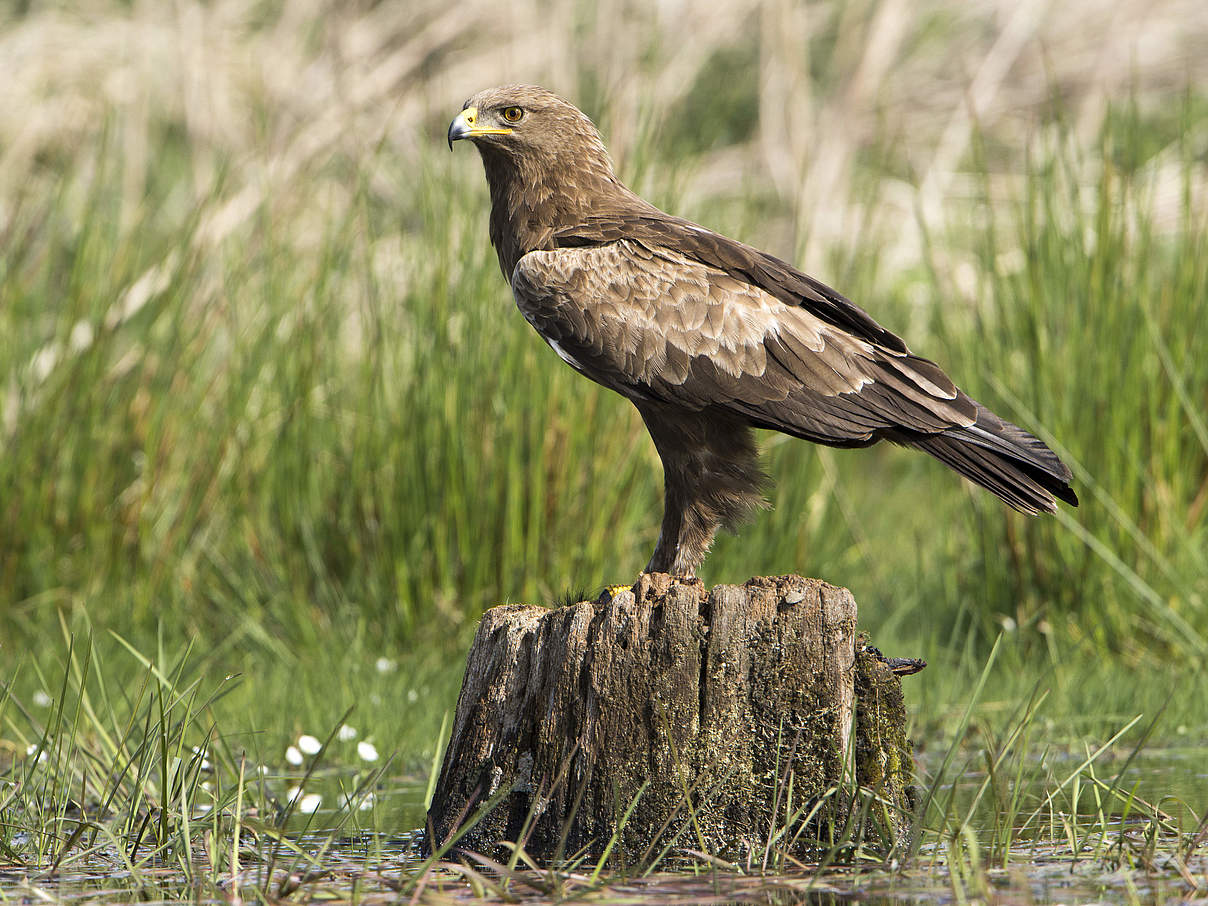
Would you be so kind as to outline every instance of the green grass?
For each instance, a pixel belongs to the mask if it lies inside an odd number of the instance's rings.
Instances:
[[[282,767],[285,745],[304,731],[324,738],[346,719],[395,759],[391,776],[426,777],[454,700],[461,657],[478,612],[496,601],[547,600],[633,576],[649,552],[659,515],[657,459],[630,408],[564,369],[514,313],[483,235],[485,197],[471,156],[421,155],[408,209],[388,209],[363,182],[300,249],[288,225],[259,213],[236,238],[207,243],[201,225],[220,199],[173,211],[170,174],[120,230],[119,155],[101,146],[92,173],[50,196],[25,198],[5,246],[1,312],[6,396],[0,572],[6,669],[0,734],[7,746],[5,858],[26,865],[78,865],[123,850],[138,886],[156,883],[149,867],[166,862],[196,881],[196,847],[208,846],[206,883],[220,887],[239,833],[253,834],[257,864],[324,865],[327,843],[291,850],[289,778],[247,783],[249,765]],[[1184,844],[1205,803],[1189,801],[1176,827],[1132,788],[1096,773],[1097,755],[1071,773],[1038,740],[1056,734],[1062,751],[1124,732],[1116,747],[1202,737],[1205,619],[1204,436],[1196,402],[1208,395],[1208,372],[1188,333],[1204,316],[1208,230],[1188,209],[1178,229],[1157,236],[1146,214],[1145,184],[1109,164],[1112,138],[1095,153],[1053,149],[1033,164],[1019,194],[991,207],[988,173],[968,224],[928,238],[924,263],[884,291],[886,322],[915,324],[921,349],[946,363],[969,390],[1054,441],[1075,469],[1083,506],[1056,519],[1024,520],[923,458],[893,449],[843,453],[765,437],[775,509],[719,543],[704,572],[710,582],[796,570],[853,587],[881,647],[932,661],[907,687],[921,753],[951,746],[963,776],[985,740],[985,780],[971,792],[952,785],[928,821],[926,859],[961,868],[952,883],[966,886],[1019,858],[1025,841],[1110,860],[1127,848],[1109,816],[1141,808],[1155,824],[1146,859]],[[327,753],[337,770],[314,781],[330,803],[373,782],[347,746]],[[375,818],[347,808],[324,819],[338,833],[420,820],[416,803]],[[973,721],[957,719],[1000,632],[998,657]],[[963,293],[944,263],[960,252],[973,256],[977,286]],[[856,287],[878,285],[872,258],[845,268]],[[1088,795],[1104,816],[1099,830],[1076,817]],[[195,746],[219,766],[203,775]],[[124,302],[151,285],[140,309]],[[921,319],[904,300],[926,299]],[[1016,788],[1047,790],[1022,801]]]
[[[174,210],[170,173],[121,230],[120,155],[102,145],[92,168],[50,195],[22,198],[4,245],[0,367],[9,376],[0,475],[0,592],[7,601],[2,630],[15,649],[31,645],[60,619],[74,631],[194,642],[206,669],[340,662],[352,674],[379,655],[424,650],[427,663],[455,656],[482,608],[506,600],[554,601],[568,587],[591,589],[634,576],[652,547],[660,510],[658,461],[631,407],[563,368],[515,314],[484,237],[485,199],[471,155],[366,162],[379,170],[419,169],[404,211],[384,205],[363,182],[304,238],[293,223],[262,210],[232,237],[214,244],[201,228],[221,198]],[[1015,644],[1041,658],[1112,658],[1129,665],[1172,663],[1202,671],[1208,630],[1205,518],[1208,435],[1198,403],[1208,394],[1208,370],[1188,335],[1205,317],[1208,232],[1199,213],[1185,210],[1179,228],[1156,235],[1146,215],[1146,186],[1109,163],[1112,138],[1097,153],[1065,151],[1056,139],[1014,198],[973,208],[948,236],[929,235],[923,265],[865,304],[941,362],[975,395],[1051,440],[1074,468],[1083,507],[1047,519],[1023,520],[926,459],[890,448],[845,453],[765,436],[774,510],[718,544],[703,573],[712,582],[794,570],[853,588],[867,623],[887,645],[981,653],[1005,623]],[[944,262],[963,252],[973,256],[975,287],[961,291]],[[925,299],[922,321],[904,300]],[[273,698],[255,677],[251,696]],[[877,285],[857,271],[845,283]]]
[[[121,646],[139,668],[139,681],[119,688],[105,679],[114,674],[100,647],[87,640],[70,641],[62,675],[44,677],[56,691],[52,702],[31,707],[0,689],[0,717],[26,748],[0,779],[0,897],[71,898],[80,894],[121,899],[194,900],[198,897],[278,899],[299,891],[306,897],[387,900],[401,893],[415,902],[438,903],[466,897],[489,902],[562,901],[591,895],[597,902],[630,902],[628,896],[688,903],[708,892],[744,901],[809,892],[925,891],[927,896],[985,897],[990,889],[1024,892],[1048,883],[1114,902],[1138,902],[1135,886],[1156,887],[1170,896],[1208,886],[1208,814],[1193,788],[1180,789],[1170,759],[1146,750],[1157,720],[1122,719],[1098,741],[1074,745],[1054,741],[1044,719],[1048,704],[1042,682],[1001,716],[988,715],[982,697],[999,665],[999,643],[969,688],[945,751],[923,756],[916,834],[891,845],[863,837],[863,799],[852,801],[856,816],[817,863],[804,867],[774,839],[748,864],[729,864],[674,839],[684,828],[669,827],[651,859],[608,859],[611,843],[600,853],[568,853],[554,865],[540,867],[518,846],[502,862],[477,854],[450,859],[447,846],[423,860],[399,827],[416,825],[430,787],[398,792],[397,767],[388,761],[352,767],[340,719],[307,749],[306,763],[283,770],[266,766],[260,739],[243,732],[240,720],[217,714],[236,681],[186,680],[189,655],[147,654]],[[317,812],[305,802],[314,794],[325,802]]]

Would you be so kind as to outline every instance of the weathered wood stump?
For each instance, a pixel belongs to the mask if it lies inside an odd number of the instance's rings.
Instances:
[[[856,604],[848,590],[796,576],[751,579],[744,585],[714,587],[656,574],[642,576],[632,589],[605,591],[598,600],[552,610],[524,605],[498,606],[485,614],[469,654],[452,733],[428,816],[428,844],[495,854],[501,841],[520,842],[532,857],[544,860],[607,849],[629,863],[647,861],[666,850],[703,849],[722,858],[745,861],[779,850],[806,859],[842,840],[885,846],[903,839],[910,825],[913,767],[898,676],[856,637]]]

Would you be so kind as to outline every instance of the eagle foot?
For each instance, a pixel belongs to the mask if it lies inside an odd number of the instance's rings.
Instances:
[[[632,590],[633,586],[628,584],[615,584],[611,585],[606,585],[602,590],[597,598],[597,603],[608,603],[620,593]]]

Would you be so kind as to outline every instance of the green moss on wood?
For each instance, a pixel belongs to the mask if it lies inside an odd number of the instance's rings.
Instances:
[[[900,839],[908,830],[915,803],[913,746],[906,734],[907,714],[900,680],[871,648],[865,635],[858,639],[855,667],[856,723],[854,758],[857,783],[883,797],[888,797],[893,804],[891,827],[884,829],[894,839]]]

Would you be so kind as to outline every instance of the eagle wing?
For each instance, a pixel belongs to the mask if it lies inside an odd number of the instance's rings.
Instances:
[[[799,304],[790,303],[723,269],[672,249],[620,237],[616,240],[530,252],[522,257],[513,272],[512,287],[519,309],[548,344],[572,367],[601,384],[635,400],[648,400],[695,410],[716,406],[753,424],[833,446],[864,446],[884,436],[898,439],[971,426],[978,420],[978,405],[960,391],[933,362],[911,355],[895,336],[897,349],[841,328]]]
[[[788,305],[803,307],[820,319],[855,337],[862,338],[893,352],[909,352],[903,340],[877,322],[866,312],[839,292],[774,256],[681,218],[666,214],[635,196],[622,205],[605,205],[601,212],[584,218],[579,224],[553,232],[550,239],[555,247],[581,247],[628,239],[652,249],[674,249],[677,254],[699,262],[759,288]]]

